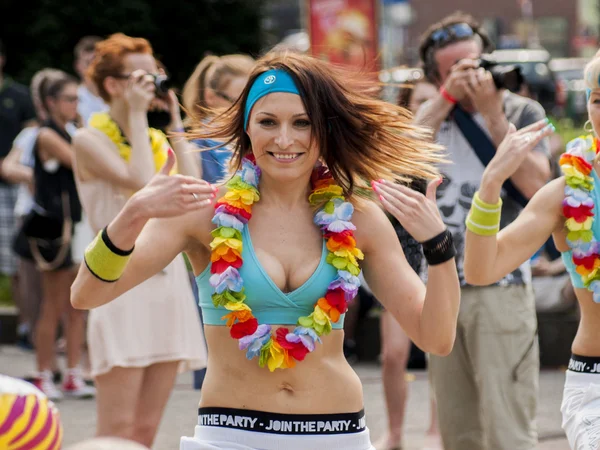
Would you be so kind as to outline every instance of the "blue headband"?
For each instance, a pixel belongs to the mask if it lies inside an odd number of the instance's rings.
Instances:
[[[261,98],[271,93],[277,92],[290,93],[300,95],[300,92],[290,74],[284,70],[278,69],[273,69],[263,73],[256,78],[250,90],[246,101],[244,115],[244,129],[248,128],[247,127],[250,113],[255,103]]]

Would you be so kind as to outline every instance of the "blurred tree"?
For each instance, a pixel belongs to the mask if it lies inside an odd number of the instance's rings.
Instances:
[[[183,84],[201,58],[207,53],[220,54],[236,52],[249,53],[256,57],[262,46],[261,19],[265,0],[167,0],[163,1],[143,0],[30,0],[27,4],[23,0],[0,0],[0,16],[3,22],[0,28],[0,38],[4,43],[7,55],[6,73],[19,81],[27,84],[34,72],[46,67],[55,67],[73,73],[73,49],[78,40],[85,35],[107,36],[116,32],[147,38],[151,43],[157,56],[164,64],[178,86]]]

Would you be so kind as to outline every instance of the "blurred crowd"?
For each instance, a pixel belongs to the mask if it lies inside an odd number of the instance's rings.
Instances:
[[[117,214],[131,194],[145,185],[164,161],[160,156],[161,137],[146,139],[145,128],[163,130],[178,158],[177,171],[215,183],[227,177],[231,149],[216,140],[186,140],[184,132],[209,121],[214,114],[231,106],[239,98],[256,61],[249,55],[236,54],[204,57],[179,92],[170,85],[168,70],[154,56],[148,40],[116,34],[107,38],[83,36],[72,52],[75,76],[53,68],[43,68],[34,74],[28,87],[14,81],[1,70],[11,50],[0,47],[0,272],[11,279],[12,295],[19,313],[18,345],[35,353],[36,371],[22,376],[54,403],[66,395],[84,399],[98,397],[98,435],[124,437],[150,448],[177,373],[188,370],[196,371],[196,388],[200,389],[206,362],[196,288],[190,267],[182,256],[169,267],[131,292],[129,301],[114,302],[87,313],[73,308],[69,301],[71,287],[86,247]],[[352,363],[360,359],[358,331],[368,317],[379,316],[382,374],[389,420],[388,433],[376,443],[376,449],[401,449],[408,383],[406,373],[408,363],[427,365],[427,358],[411,342],[395,320],[381,306],[365,284],[346,319],[344,353]],[[465,58],[478,59],[489,44],[484,33],[470,17],[460,15],[434,26],[422,46],[423,66],[406,71],[409,75],[393,87],[394,101],[418,117],[424,104],[430,104],[453,71],[456,62]],[[522,287],[536,296],[530,314],[535,322],[536,313],[573,313],[577,302],[560,254],[550,240],[519,273],[500,282]],[[448,171],[438,194],[445,221],[460,223],[469,208],[461,203],[473,188],[463,173]],[[444,394],[441,405],[435,403],[445,385],[441,374],[462,372],[433,359],[440,372],[432,375],[431,404],[428,449],[442,449],[437,413],[446,417],[454,402]],[[542,106],[530,99],[524,82],[517,93],[506,92],[498,99],[509,120],[525,126],[545,116]],[[437,139],[449,148],[454,165],[466,172],[480,163],[471,155],[458,155],[456,131],[445,122],[439,125]],[[425,278],[426,269],[420,245],[394,219],[394,226],[412,269]],[[552,178],[559,176],[557,160],[565,145],[556,134],[539,149],[552,169]],[[446,44],[463,39],[472,35],[476,46],[452,55],[442,55]],[[522,434],[534,434],[529,418],[491,416],[491,420],[522,420]],[[135,91],[130,79],[152,75],[146,91]],[[115,448],[111,443],[77,446],[77,450]],[[539,359],[536,343],[524,358]],[[455,240],[462,243],[465,230],[456,227]],[[59,353],[65,353],[65,367],[59,367]],[[424,192],[425,187],[414,181],[412,188]],[[444,417],[446,430],[457,425]],[[474,118],[482,104],[473,102]],[[534,328],[525,340],[537,339]]]

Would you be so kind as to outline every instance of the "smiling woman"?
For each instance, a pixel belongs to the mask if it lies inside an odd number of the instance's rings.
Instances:
[[[410,125],[405,109],[373,98],[374,86],[308,56],[271,54],[259,61],[239,99],[211,121],[198,123],[190,137],[225,141],[233,148],[230,181],[214,188],[218,196],[213,208],[189,195],[205,193],[205,183],[166,175],[175,160],[171,157],[159,175],[133,197],[104,231],[105,240],[87,249],[88,267],[81,270],[71,293],[74,306],[89,309],[108,303],[162,269],[180,252],[185,250],[196,274],[209,352],[209,361],[194,438],[181,438],[181,450],[216,449],[321,449],[329,446],[351,450],[372,450],[364,415],[361,383],[342,353],[344,313],[358,290],[361,267],[370,287],[411,338],[426,351],[447,355],[454,341],[459,295],[453,244],[434,204],[438,173],[433,165],[441,160],[441,149],[425,140],[427,132]],[[408,264],[392,227],[381,207],[370,198],[374,189],[382,204],[423,244],[430,266],[427,290]],[[135,246],[131,256],[119,256],[123,268],[108,284],[93,275],[110,269],[98,255],[114,257]],[[426,196],[391,181],[399,177],[431,179]]]
[[[431,180],[439,175],[433,166],[441,160],[441,150],[434,145],[421,141],[424,151],[420,152],[410,146],[413,140],[425,139],[429,136],[425,130],[411,125],[408,115],[404,109],[376,100],[377,86],[367,79],[334,66],[323,67],[318,60],[298,55],[287,55],[283,57],[268,55],[255,68],[246,87],[239,100],[230,108],[210,122],[191,132],[193,136],[228,139],[228,143],[235,144],[236,148],[232,162],[234,168],[240,167],[241,159],[250,152],[252,126],[258,124],[265,130],[269,129],[272,135],[282,128],[294,133],[302,130],[314,148],[319,150],[317,157],[322,158],[346,192],[354,191],[354,187],[370,188],[369,180],[380,178],[395,179],[393,174],[399,174],[406,180],[408,176]],[[252,99],[250,88],[262,73],[266,74],[265,79],[257,93],[272,93],[268,97]],[[293,124],[289,119],[283,123],[276,111],[268,111],[274,106],[281,109],[297,122]],[[241,102],[247,97],[243,117],[238,115]],[[287,132],[279,139],[287,139]],[[250,117],[250,109],[256,112]]]

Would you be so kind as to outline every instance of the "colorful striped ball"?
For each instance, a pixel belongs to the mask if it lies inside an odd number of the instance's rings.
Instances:
[[[6,376],[0,374],[0,450],[57,450],[61,449],[63,432],[58,410],[50,400],[39,390],[31,384],[21,380]]]

